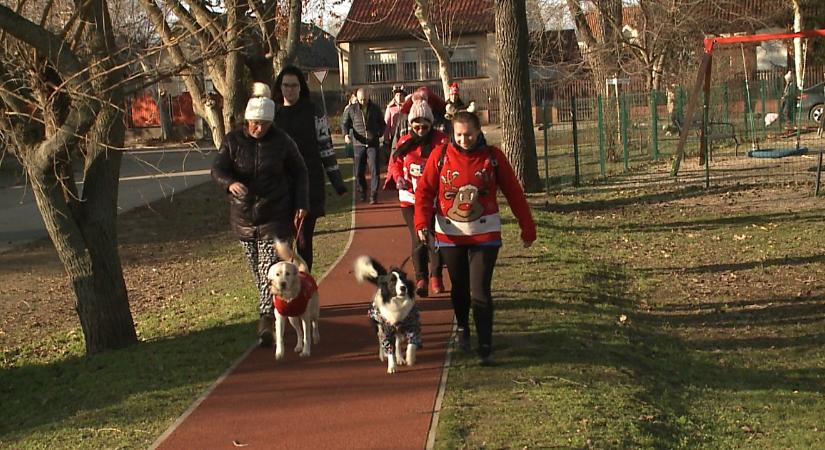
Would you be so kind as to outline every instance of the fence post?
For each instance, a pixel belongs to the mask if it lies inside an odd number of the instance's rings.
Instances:
[[[652,156],[655,161],[659,159],[658,142],[658,112],[657,91],[653,89],[650,94],[651,127],[651,138]]]
[[[729,88],[726,82],[723,86],[723,90],[724,114],[724,121],[729,124],[730,121],[730,109],[729,92]]]
[[[545,184],[546,193],[549,195],[550,191],[549,168],[549,148],[548,129],[550,125],[549,118],[548,104],[546,100],[543,103],[542,114],[542,118],[544,142],[544,162]]]
[[[765,80],[760,80],[760,101],[762,117],[766,116],[767,88],[766,90]],[[766,126],[764,120],[761,120],[761,127],[763,132],[762,135],[765,136],[766,134]]]
[[[574,186],[578,187],[580,183],[579,157],[578,146],[577,110],[576,98],[574,95],[571,99],[571,106],[572,122],[573,140],[574,162]]]
[[[628,118],[626,102],[626,94],[622,93],[620,96],[620,125],[619,123],[623,148],[624,170],[629,171],[629,154],[628,129]]]
[[[677,117],[679,121],[684,125],[681,126],[691,126],[685,123],[684,112],[684,108],[685,104],[686,96],[684,88],[680,85],[678,88],[676,100],[676,107]]]
[[[599,153],[600,169],[602,178],[606,178],[606,166],[605,143],[603,112],[603,97],[599,94],[597,97],[597,109],[598,131]]]

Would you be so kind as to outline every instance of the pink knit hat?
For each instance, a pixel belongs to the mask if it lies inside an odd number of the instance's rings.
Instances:
[[[416,120],[424,119],[431,123],[434,121],[433,113],[429,105],[423,97],[418,93],[413,94],[412,103],[408,116],[408,122],[412,123]]]

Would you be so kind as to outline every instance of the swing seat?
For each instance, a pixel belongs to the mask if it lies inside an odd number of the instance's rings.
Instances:
[[[746,156],[754,158],[781,158],[791,156],[795,156],[807,154],[809,150],[806,146],[799,148],[789,148],[785,149],[781,148],[773,149],[765,149],[748,151]]]

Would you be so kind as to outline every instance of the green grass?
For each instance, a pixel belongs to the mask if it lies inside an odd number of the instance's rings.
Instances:
[[[669,199],[646,195],[580,194],[571,200],[562,196],[552,212],[535,210],[541,237],[531,249],[520,249],[513,220],[506,225],[505,243],[493,281],[497,305],[494,348],[500,365],[494,368],[479,367],[472,357],[459,355],[450,371],[436,448],[823,448],[825,441],[823,394],[825,288],[814,281],[825,271],[825,236],[812,225],[825,218],[822,208],[815,206],[800,213],[739,211],[703,206],[720,193],[689,190]]]
[[[43,448],[146,448],[254,342],[256,296],[240,247],[231,235],[224,232],[201,244],[190,256],[192,263],[208,266],[211,272],[221,274],[174,301],[144,308],[134,316],[141,344],[126,349],[85,357],[80,329],[51,335],[44,341],[3,353],[3,367],[0,371],[0,401],[4,416],[0,424],[0,448],[30,449]],[[131,213],[131,226],[157,227],[159,243],[184,226],[207,222],[226,213],[216,214],[215,208],[227,208],[219,195],[207,186],[195,188],[177,195],[172,205],[159,203]],[[315,273],[322,274],[343,251],[351,224],[351,197],[328,196],[327,217],[319,221],[315,241]],[[340,161],[346,178],[351,175],[351,163]]]

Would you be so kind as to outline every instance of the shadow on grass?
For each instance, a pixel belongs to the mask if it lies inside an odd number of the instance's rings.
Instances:
[[[134,396],[145,394],[156,395],[160,398],[171,397],[170,391],[213,381],[251,344],[250,334],[253,324],[249,322],[211,328],[184,335],[142,343],[128,348],[86,357],[72,357],[54,363],[2,369],[0,373],[0,400],[6,412],[0,428],[0,442],[22,437],[41,427],[62,422],[73,416],[92,414],[96,411],[112,408]],[[191,401],[202,388],[197,388],[186,401]]]

